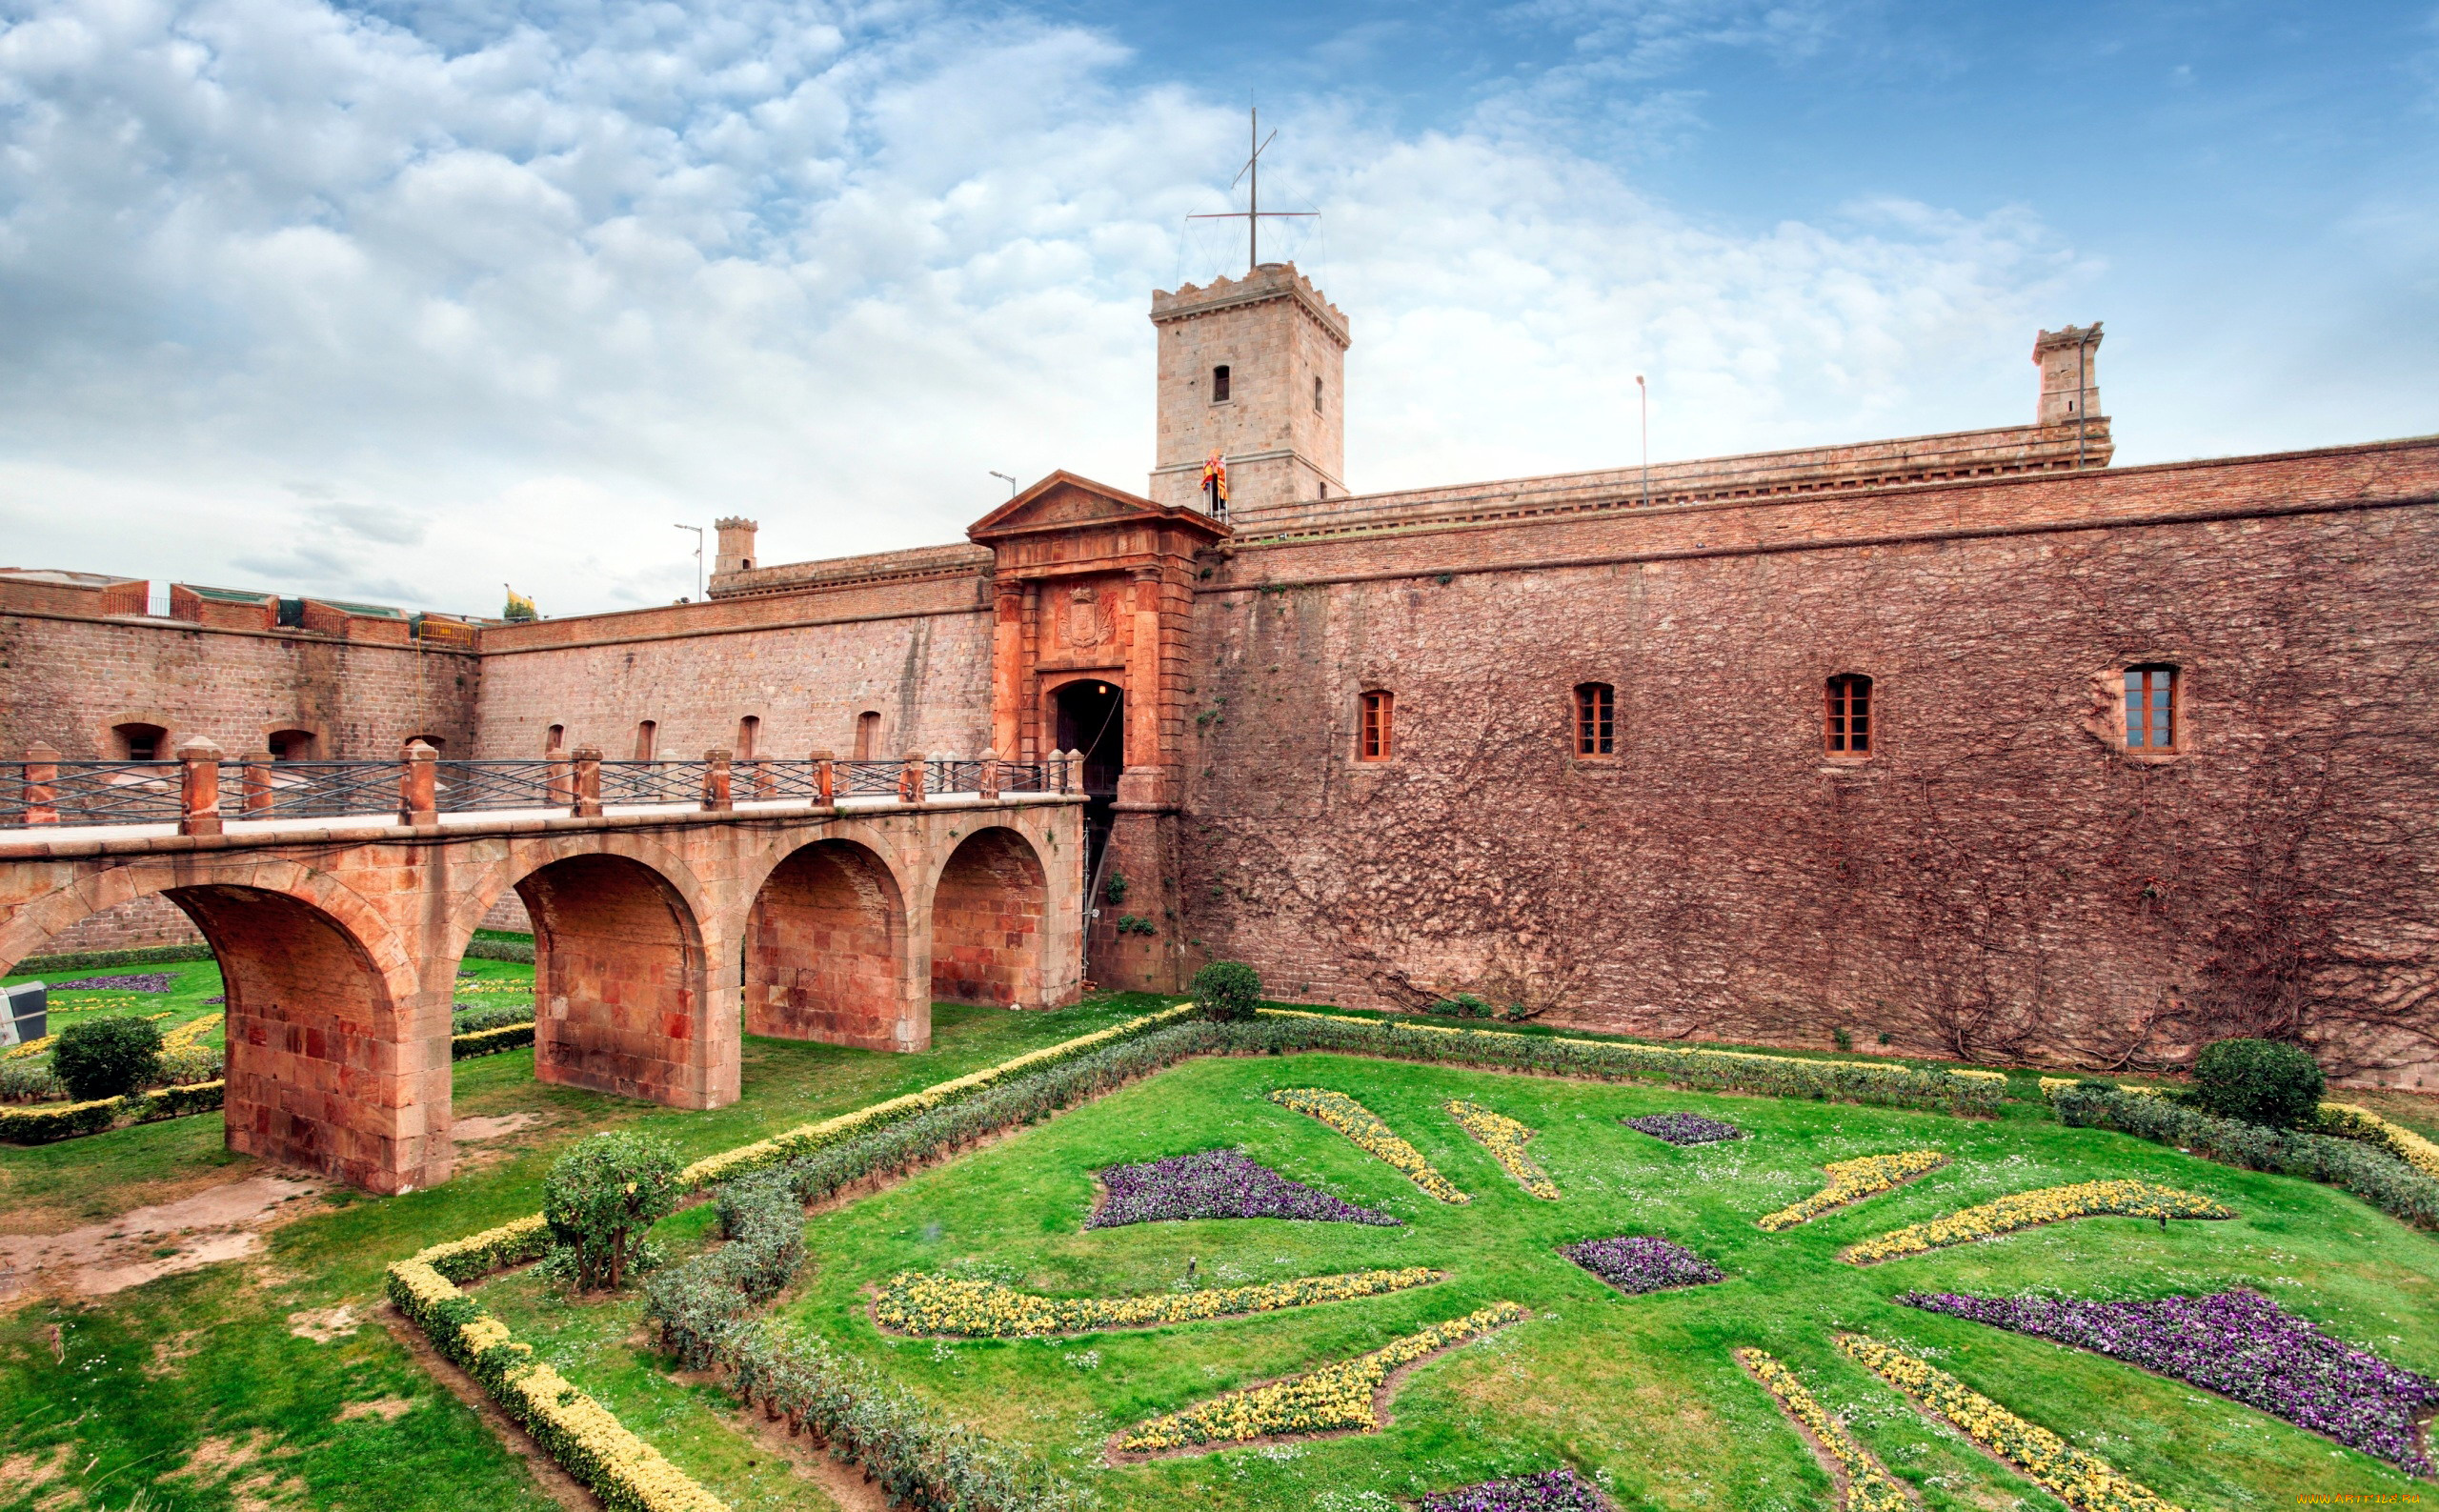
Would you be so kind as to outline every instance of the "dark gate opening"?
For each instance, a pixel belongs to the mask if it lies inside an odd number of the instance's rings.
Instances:
[[[1088,799],[1085,816],[1088,840],[1087,877],[1098,876],[1101,856],[1111,826],[1114,802],[1124,763],[1124,695],[1115,684],[1103,681],[1079,681],[1058,688],[1054,696],[1057,749],[1083,751],[1082,785]]]

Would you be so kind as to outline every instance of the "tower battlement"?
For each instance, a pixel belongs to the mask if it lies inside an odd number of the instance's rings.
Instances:
[[[1199,486],[1205,458],[1218,452],[1227,463],[1232,509],[1342,497],[1348,491],[1343,478],[1343,357],[1351,339],[1347,318],[1290,263],[1266,263],[1238,277],[1154,292],[1150,317],[1159,331],[1157,449],[1147,494],[1159,505],[1207,509]]]

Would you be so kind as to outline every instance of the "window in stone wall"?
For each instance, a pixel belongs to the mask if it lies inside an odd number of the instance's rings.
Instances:
[[[546,754],[557,752],[564,748],[565,731],[563,724],[552,724],[548,729],[546,736]]]
[[[881,716],[877,711],[866,711],[857,717],[854,745],[854,760],[877,760],[879,751]]]
[[[1584,683],[1575,689],[1576,753],[1579,757],[1609,756],[1615,754],[1615,697],[1613,686],[1603,683]]]
[[[639,722],[636,728],[634,760],[650,761],[655,759],[657,730],[656,720],[645,720]]]
[[[2128,668],[2125,674],[2125,708],[2127,749],[2153,754],[2174,753],[2178,747],[2177,692],[2178,669],[2169,665],[2153,664]]]
[[[112,733],[118,748],[117,756],[128,761],[150,761],[169,758],[166,748],[168,731],[156,725],[131,722],[114,726]]]
[[[1361,706],[1361,726],[1358,750],[1359,759],[1370,761],[1383,761],[1392,759],[1394,752],[1394,696],[1386,690],[1373,690],[1362,693]]]
[[[1865,675],[1844,674],[1827,679],[1824,745],[1830,756],[1855,757],[1869,756],[1871,749],[1871,716],[1872,679]]]
[[[1212,387],[1211,403],[1227,402],[1231,396],[1231,373],[1229,365],[1216,365],[1212,371]]]
[[[1313,381],[1313,409],[1316,413],[1320,413],[1323,410],[1323,379],[1317,374]]]
[[[273,732],[267,736],[265,747],[274,761],[300,761],[312,759],[315,754],[315,736],[310,731],[291,729]]]
[[[761,721],[758,716],[749,715],[740,718],[737,729],[735,755],[737,759],[751,759],[756,756]]]

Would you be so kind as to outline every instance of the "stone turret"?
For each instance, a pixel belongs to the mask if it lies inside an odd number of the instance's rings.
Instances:
[[[1343,358],[1350,340],[1347,319],[1288,263],[1265,263],[1238,278],[1154,292],[1151,318],[1159,332],[1157,447],[1147,496],[1162,505],[1206,509],[1199,483],[1206,458],[1216,451],[1227,461],[1231,511],[1343,496]]]
[[[2084,328],[2068,325],[2057,332],[2041,331],[2038,334],[2032,357],[2041,373],[2037,423],[2044,426],[2072,424],[2080,417],[2089,421],[2105,414],[2099,396],[2096,357],[2103,335],[2101,322],[2095,321]]]
[[[717,547],[714,575],[724,575],[754,569],[757,525],[754,520],[733,516],[715,520],[715,527],[717,533]]]

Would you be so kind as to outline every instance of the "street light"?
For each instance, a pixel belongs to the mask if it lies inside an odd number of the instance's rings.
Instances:
[[[702,528],[684,524],[678,524],[674,527],[683,531],[691,531],[697,536],[697,542],[694,553],[697,562],[698,589],[696,598],[705,597],[703,574],[704,532]]]
[[[1644,374],[1639,373],[1634,376],[1638,386],[1642,438],[1642,501],[1644,508],[1650,505],[1650,489],[1648,453],[1648,393]]]
[[[1008,484],[1010,496],[1014,497],[1018,489],[1018,483],[1017,478],[1009,474],[994,470],[987,470],[991,475],[1003,480]]]

